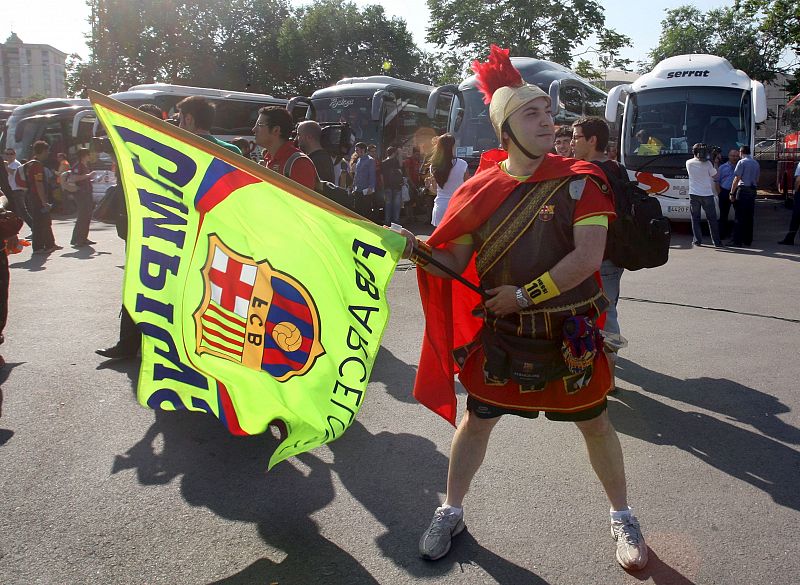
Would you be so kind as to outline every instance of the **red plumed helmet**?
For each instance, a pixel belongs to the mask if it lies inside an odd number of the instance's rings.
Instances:
[[[512,64],[509,57],[510,49],[501,49],[492,43],[488,60],[485,64],[475,60],[472,64],[472,70],[476,73],[478,89],[484,94],[484,104],[489,104],[495,91],[503,86],[514,87],[521,87],[524,82],[519,72]]]

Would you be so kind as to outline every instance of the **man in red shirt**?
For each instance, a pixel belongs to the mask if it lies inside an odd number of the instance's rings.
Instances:
[[[45,171],[44,161],[49,157],[49,144],[44,141],[37,141],[33,146],[34,159],[24,166],[27,189],[26,204],[33,219],[32,230],[32,242],[33,254],[47,254],[62,248],[55,243],[50,214],[51,205]]]
[[[317,175],[316,169],[310,158],[288,140],[294,125],[291,115],[286,109],[276,106],[271,106],[259,109],[259,116],[253,130],[256,144],[264,148],[268,168],[286,176],[298,183],[312,190],[316,189]]]

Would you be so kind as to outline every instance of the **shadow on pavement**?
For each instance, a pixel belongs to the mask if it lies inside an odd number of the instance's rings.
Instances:
[[[0,429],[0,446],[1,446],[8,442],[14,434],[14,431],[7,429]]]
[[[454,540],[451,552],[444,558],[435,562],[424,561],[418,555],[418,539],[429,523],[434,511],[441,503],[439,492],[445,488],[448,464],[448,458],[438,451],[435,444],[424,437],[403,433],[380,432],[373,435],[356,420],[342,438],[328,445],[334,455],[333,469],[349,492],[385,527],[386,532],[376,537],[376,542],[384,555],[393,561],[395,565],[416,578],[427,578],[444,575],[452,571],[454,566],[468,564],[477,565],[501,584],[514,585],[519,584],[546,585],[546,581],[524,568],[520,567],[479,545],[467,530]]]
[[[87,246],[74,249],[73,251],[61,254],[62,257],[74,258],[84,260],[103,255],[110,255],[112,252],[98,251],[95,248],[91,246]]]
[[[143,438],[126,453],[115,458],[112,473],[134,468],[141,485],[163,485],[179,477],[183,499],[192,506],[203,506],[225,519],[257,524],[262,541],[286,555],[279,563],[262,557],[239,572],[215,583],[221,584],[286,583],[364,584],[371,585],[379,583],[352,556],[321,535],[317,524],[309,516],[331,504],[335,495],[330,466],[311,454],[303,454],[295,460],[281,463],[267,473],[268,454],[277,447],[277,440],[269,434],[251,437],[234,437],[214,418],[201,413],[156,411],[154,423]],[[163,449],[157,448],[158,436],[163,437]]]
[[[48,255],[40,255],[32,255],[24,261],[15,262],[9,264],[9,269],[18,269],[20,268],[25,269],[31,272],[42,271],[46,269],[45,264],[48,258]]]
[[[777,441],[797,442],[797,429],[780,421],[775,414],[789,410],[772,397],[729,380],[703,378],[683,381],[639,366],[621,358],[617,363],[617,377],[642,388],[644,392],[621,390],[609,404],[613,424],[619,432],[659,445],[673,445],[714,467],[769,494],[776,503],[800,511],[800,496],[796,484],[796,471],[800,466],[800,453]],[[724,414],[742,423],[749,424],[769,437],[717,419],[702,413],[683,410],[667,405],[649,396],[651,392]],[[762,413],[764,420],[759,420],[758,413]]]
[[[401,402],[410,403],[417,403],[412,394],[417,368],[402,361],[384,347],[380,347],[370,379],[371,383],[379,382],[384,384],[388,394]]]
[[[653,549],[649,547],[648,562],[646,567],[640,571],[630,572],[627,573],[640,581],[645,581],[652,580],[654,585],[696,585],[693,581],[683,575],[660,559]]]

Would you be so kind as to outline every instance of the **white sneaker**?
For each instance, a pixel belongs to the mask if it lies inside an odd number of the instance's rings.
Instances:
[[[619,520],[612,520],[611,525],[611,533],[616,542],[616,558],[619,564],[624,568],[630,570],[640,570],[646,566],[648,559],[648,548],[643,537],[638,521],[632,513]]]
[[[436,560],[445,556],[451,548],[452,538],[464,530],[465,526],[463,518],[463,512],[459,514],[454,513],[451,508],[440,507],[436,510],[430,525],[420,538],[419,547],[420,556],[424,559]]]

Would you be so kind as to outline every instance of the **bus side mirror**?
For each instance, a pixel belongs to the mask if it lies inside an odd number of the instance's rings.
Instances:
[[[551,104],[551,113],[553,117],[557,116],[560,110],[560,80],[555,80],[550,84],[548,93],[549,93]]]
[[[294,110],[300,106],[306,106],[307,108],[305,118],[310,119],[314,119],[315,115],[315,109],[310,99],[310,98],[302,96],[295,96],[289,100],[286,107],[287,111],[291,114],[294,120]]]
[[[608,123],[615,123],[617,120],[617,113],[622,92],[629,92],[631,87],[629,84],[615,86],[608,93],[605,111],[605,118]]]
[[[371,106],[371,120],[377,122],[381,120],[382,107],[385,100],[390,99],[394,99],[394,95],[391,93],[384,90],[378,90],[373,94]]]
[[[458,90],[458,86],[454,84],[448,84],[435,88],[429,96],[426,109],[427,117],[434,121],[439,100],[442,95],[451,94],[454,100],[460,93]]]
[[[752,96],[754,119],[754,123],[761,123],[766,121],[768,113],[765,89],[762,83],[756,81],[752,81]]]

